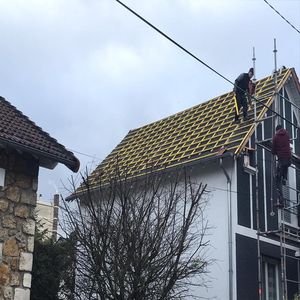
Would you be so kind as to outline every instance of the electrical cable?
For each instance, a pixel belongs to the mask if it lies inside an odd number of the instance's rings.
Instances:
[[[251,95],[246,91],[235,85],[235,83],[234,83],[219,72],[210,66],[202,60],[195,55],[193,54],[166,34],[151,23],[136,12],[125,4],[119,0],[114,0],[145,23],[164,37],[178,47],[183,51],[192,57],[206,67],[229,83],[248,95],[257,102],[264,106],[266,108],[267,108],[282,119],[286,121],[288,123],[295,127],[298,127],[290,121],[276,112],[265,104],[252,95]]]
[[[100,158],[94,155],[87,154],[76,150],[71,149],[67,149],[67,150],[72,152],[75,153],[88,157],[92,158],[93,159],[98,159],[96,160],[102,161],[103,159],[104,158]],[[280,94],[278,93],[280,96],[288,102],[292,104],[294,103],[291,102]],[[296,171],[300,171],[300,169],[296,167],[291,166],[291,168],[297,169],[296,170]],[[299,109],[296,105],[294,106],[300,110],[300,107]],[[259,144],[259,146],[263,147],[263,146]]]
[[[210,66],[202,60],[200,59],[178,43],[173,39],[166,34],[151,23],[136,12],[125,4],[119,0],[114,0],[117,2],[145,23],[164,37],[178,47],[183,51],[195,59],[203,65],[222,78],[234,86],[236,85],[230,80]],[[251,98],[261,104],[275,114],[292,125],[293,126],[298,127],[280,114],[276,112],[269,107],[253,96],[251,94]],[[238,87],[243,92],[247,93],[248,92]]]
[[[276,94],[278,95],[289,103],[293,106],[299,110],[300,113],[300,107],[296,105],[296,104],[292,102],[288,99],[278,92]]]
[[[173,39],[166,34],[151,23],[144,18],[129,7],[119,0],[114,0],[117,2],[133,14],[140,19],[149,26],[167,39],[178,47],[189,55],[191,56],[206,67],[231,84],[234,85],[234,83],[228,79],[223,75],[211,67],[202,60],[200,59],[185,48],[178,43]]]
[[[156,31],[174,44],[182,50],[191,56],[199,62],[221,77],[225,80],[233,85],[240,90],[244,91],[231,82],[231,81],[211,67],[186,49],[175,41],[160,30],[149,22],[134,11],[119,0],[116,0],[117,2],[128,10]],[[288,123],[297,128],[300,128],[295,125],[290,121],[263,103],[257,99],[251,94],[251,99],[254,99],[255,101],[260,103],[270,111],[284,120]],[[284,290],[284,296],[286,296],[287,287],[286,280],[286,275],[285,271],[286,267],[286,259],[284,259],[284,265],[282,265],[282,269],[284,269],[285,278],[283,292]],[[282,244],[282,235],[280,235],[280,249],[284,251],[283,254],[286,255],[285,242],[285,231],[284,234],[284,240]],[[258,237],[258,256],[260,259],[260,251],[259,234]],[[283,216],[284,212],[281,210],[281,224],[284,224],[282,220],[283,220]],[[259,278],[259,290],[262,290],[261,286],[261,282]],[[262,299],[262,293],[259,293],[260,299]],[[259,226],[256,227],[259,233]],[[283,243],[284,248],[285,249],[281,248]],[[258,214],[257,220],[259,220],[259,216]],[[258,268],[260,271],[260,263]],[[283,261],[281,258],[281,265]],[[257,212],[258,210],[258,204],[257,206]],[[283,227],[283,231],[286,229]],[[258,200],[258,196],[256,199]],[[276,79],[276,72],[275,77]],[[277,70],[274,71],[277,72]],[[257,178],[257,172],[256,175]],[[256,186],[257,188],[257,183]]]
[[[207,188],[209,192],[214,192],[212,191],[217,190],[223,192],[227,192],[229,191],[225,188],[218,187],[212,186],[214,187],[210,186],[207,186]],[[249,193],[247,192],[237,191],[231,190],[232,193],[246,196],[249,196]],[[296,204],[297,202],[296,198],[294,201],[294,199],[292,200],[287,200],[291,203],[292,203]],[[289,186],[285,186],[290,190],[299,191]],[[285,210],[287,210],[286,208]]]
[[[267,147],[259,143],[258,142],[258,146],[265,150],[269,152],[272,152],[270,151],[272,150]],[[272,161],[268,159],[260,159],[257,161],[268,162],[270,163]],[[296,171],[300,171],[300,168],[299,168],[296,166],[291,165],[290,168],[292,168],[296,170]]]
[[[206,67],[225,80],[234,86],[236,85],[230,80],[203,61],[189,51],[178,43],[173,39],[159,29],[148,21],[126,5],[119,0],[114,0],[116,1],[148,25],[156,31],[174,44],[189,55],[191,56]],[[271,111],[276,114],[281,118],[285,120],[293,126],[297,127],[297,126],[274,111],[259,100],[251,95],[251,97],[259,103],[260,103]],[[95,159],[102,160],[104,160],[94,155],[85,154],[85,153],[78,151],[70,149],[68,149],[68,150],[81,155]],[[298,109],[300,110],[300,108],[281,95],[280,93],[276,93],[290,103]],[[236,88],[238,88],[242,91],[246,93],[248,92],[246,91],[245,91],[239,87]]]
[[[286,187],[288,191],[295,191],[296,193],[300,192],[298,189],[297,191],[297,185],[295,188],[291,186],[286,185],[285,187]],[[299,204],[298,203],[297,199],[286,199],[289,203],[295,204]],[[266,162],[271,163],[272,161],[268,159],[258,159],[259,162],[266,163]],[[262,145],[258,144],[259,147],[260,145],[262,149],[266,151],[270,152],[270,149],[269,149]],[[292,165],[288,167],[291,168],[295,169],[296,173],[298,171],[300,171],[300,169],[295,166]],[[288,213],[294,214],[294,212],[287,208],[286,208],[283,210],[290,212]],[[297,214],[298,216],[298,213]]]
[[[207,188],[209,192],[214,192],[212,191],[217,190],[223,192],[227,192],[229,191],[225,188],[218,187],[212,186],[207,186]],[[237,191],[231,190],[231,192],[237,194],[247,196],[249,196],[249,193],[247,192]],[[289,186],[285,186],[290,190],[291,190],[299,192],[299,191]],[[289,202],[293,203],[297,203],[296,200],[289,200]]]
[[[85,156],[95,159],[100,160],[104,160],[94,155],[85,154],[85,153],[70,149],[67,149],[67,150],[72,152],[75,153]]]
[[[234,86],[236,85],[233,82],[217,71],[195,55],[193,54],[162,31],[155,26],[140,15],[137,13],[132,9],[119,0],[114,0],[117,2],[145,23],[164,37],[178,47],[183,51],[195,59],[203,65],[222,78]],[[266,105],[259,100],[255,97],[251,95],[251,98],[260,103],[282,119],[286,121],[293,126],[298,127],[280,114],[276,112]],[[80,152],[74,151],[72,151],[89,157],[100,159],[95,156],[91,156]],[[241,91],[242,91],[246,93],[248,92],[244,90],[238,87]],[[284,98],[280,93],[276,93],[280,96]],[[294,106],[298,109],[300,108],[295,105]],[[231,191],[236,193],[238,193],[235,191]]]
[[[285,21],[295,30],[299,33],[300,33],[300,31],[289,21],[277,10],[266,0],[262,0],[272,9]]]

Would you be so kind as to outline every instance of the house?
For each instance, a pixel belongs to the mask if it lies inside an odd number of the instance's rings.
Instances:
[[[52,169],[59,163],[62,163],[74,172],[77,172],[79,168],[79,161],[74,155],[63,146],[24,115],[6,100],[0,96],[0,299],[11,300],[29,300],[30,296],[32,261],[34,246],[34,241],[35,223],[34,212],[37,198],[36,194],[38,185],[38,173],[40,167]]]
[[[210,236],[211,247],[210,256],[217,261],[210,268],[211,289],[196,289],[195,294],[204,298],[238,300],[267,299],[271,300],[292,299],[299,292],[298,263],[300,240],[299,235],[298,206],[300,199],[300,156],[300,109],[300,85],[294,68],[283,68],[267,77],[257,81],[254,105],[249,110],[250,120],[239,124],[234,124],[234,93],[230,92],[161,120],[130,131],[111,153],[106,158],[89,176],[89,189],[97,190],[99,176],[104,180],[112,174],[117,162],[119,168],[125,170],[127,175],[133,178],[140,177],[151,171],[175,170],[183,166],[189,168],[194,181],[206,183],[212,195],[206,213],[213,230]],[[285,209],[279,209],[274,206],[277,196],[273,181],[274,170],[270,150],[270,143],[276,123],[281,123],[288,131],[291,137],[291,145],[293,152],[293,163],[289,170],[287,186],[283,188],[285,203]],[[77,197],[86,192],[82,184],[75,193]]]
[[[59,202],[59,195],[55,193],[54,197],[53,202],[49,203],[44,201],[43,202],[41,198],[38,198],[35,210],[36,218],[37,223],[38,221],[38,226],[40,226],[39,230],[43,232],[45,232],[45,238],[50,239],[50,238],[54,240],[55,242],[57,239],[58,222]]]

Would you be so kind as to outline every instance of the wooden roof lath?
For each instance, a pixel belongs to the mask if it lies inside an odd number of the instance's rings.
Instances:
[[[92,187],[98,184],[99,175],[105,181],[114,171],[117,164],[119,170],[128,176],[134,177],[142,175],[146,173],[150,170],[161,170],[184,165],[211,158],[218,157],[224,148],[233,154],[237,154],[241,152],[254,131],[255,125],[253,122],[254,115],[253,106],[248,109],[249,120],[240,124],[234,124],[234,93],[230,92],[158,121],[130,131],[120,143],[93,172],[89,175],[89,181]],[[274,84],[273,75],[258,80],[256,85],[257,113],[258,119],[262,118],[274,100]],[[292,74],[293,69],[283,69],[277,75],[277,82],[279,89],[283,86],[287,79]]]

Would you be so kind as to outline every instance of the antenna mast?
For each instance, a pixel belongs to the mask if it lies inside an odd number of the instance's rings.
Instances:
[[[274,57],[274,69],[275,67],[274,74],[274,94],[276,95],[274,103],[274,110],[277,114],[279,112],[278,105],[277,88],[277,55],[276,42],[276,38],[274,38],[274,51],[273,49]],[[272,125],[273,125],[272,132],[273,134],[273,131],[276,125],[278,125],[278,117],[276,114],[274,117],[275,119]]]
[[[256,82],[256,76],[255,78],[256,72],[255,63],[256,59],[255,54],[255,47],[253,47],[253,56],[252,60],[253,64],[253,72],[254,70],[253,75],[253,81]]]

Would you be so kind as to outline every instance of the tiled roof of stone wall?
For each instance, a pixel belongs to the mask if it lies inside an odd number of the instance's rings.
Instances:
[[[20,111],[4,98],[0,96],[0,143],[4,144],[10,147],[34,154],[38,157],[46,158],[53,161],[62,163],[75,172],[77,172],[79,168],[79,161],[72,152],[68,151],[63,145],[59,143],[47,133],[40,128]]]

